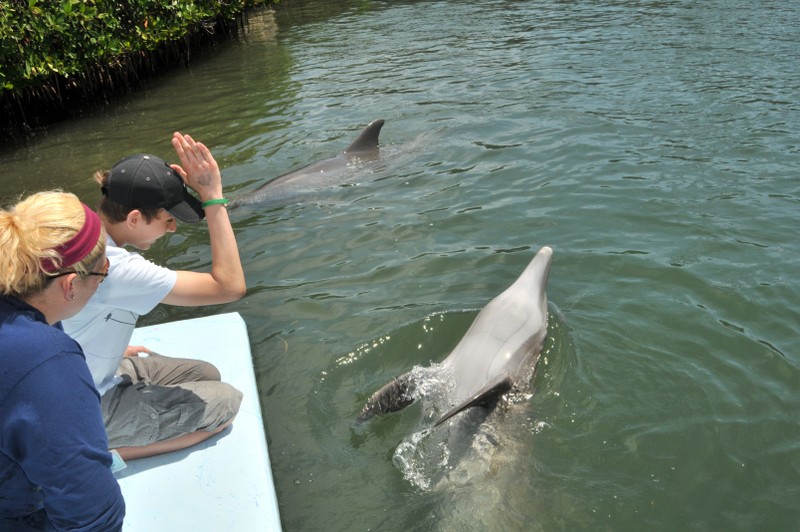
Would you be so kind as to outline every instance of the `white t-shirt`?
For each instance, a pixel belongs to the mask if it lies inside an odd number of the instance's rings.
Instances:
[[[96,387],[101,395],[121,381],[116,375],[119,364],[123,358],[139,316],[152,310],[165,298],[175,285],[177,272],[154,264],[140,255],[119,247],[108,237],[107,255],[109,260],[109,274],[84,308],[75,316],[62,322],[65,332],[79,342],[83,350]]]

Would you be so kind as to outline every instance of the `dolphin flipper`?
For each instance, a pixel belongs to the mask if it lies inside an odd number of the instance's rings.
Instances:
[[[500,375],[488,383],[470,398],[453,408],[446,413],[435,423],[434,427],[438,426],[460,412],[471,407],[485,405],[497,399],[513,387],[513,382],[510,376],[506,375]]]
[[[375,416],[400,410],[411,404],[415,400],[411,395],[414,389],[414,383],[409,372],[394,379],[385,385],[373,394],[362,409],[357,419],[358,424],[366,421]]]
[[[366,128],[361,133],[344,151],[345,154],[350,155],[365,152],[370,152],[378,149],[379,136],[381,129],[384,124],[384,119],[376,119],[368,124]]]

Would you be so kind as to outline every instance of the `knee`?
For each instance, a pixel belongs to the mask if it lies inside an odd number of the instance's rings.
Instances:
[[[228,385],[230,390],[229,395],[229,406],[231,414],[231,420],[238,413],[242,400],[243,396],[242,392],[232,386]]]
[[[199,380],[216,381],[221,381],[221,374],[219,370],[212,364],[208,362],[202,361],[199,368],[201,375]]]
[[[227,402],[228,400],[227,411],[227,418],[226,425],[230,423],[235,418],[239,411],[243,396],[242,392],[232,386],[228,385]]]
[[[239,411],[243,395],[239,390],[229,384],[220,382],[213,402],[209,402],[209,409],[214,419],[209,419],[209,426],[213,429],[221,429],[228,425],[235,418]]]

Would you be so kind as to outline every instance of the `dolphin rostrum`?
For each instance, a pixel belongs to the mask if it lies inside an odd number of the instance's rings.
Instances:
[[[305,193],[313,192],[321,188],[333,186],[342,175],[346,178],[346,168],[353,163],[373,161],[379,157],[379,134],[384,123],[384,119],[378,119],[369,123],[361,133],[345,150],[334,157],[318,161],[274,178],[268,181],[254,190],[232,200],[230,206],[269,202],[270,203],[284,202],[289,198]]]
[[[477,405],[492,409],[502,395],[511,390],[525,387],[532,379],[547,332],[548,307],[545,290],[552,258],[552,249],[546,246],[541,248],[520,276],[513,284],[484,307],[461,340],[441,365],[453,375],[453,388],[448,393],[448,409],[433,426],[438,426],[459,413]],[[372,395],[357,418],[360,423],[377,415],[399,410],[414,402],[415,382],[412,371],[392,380]]]

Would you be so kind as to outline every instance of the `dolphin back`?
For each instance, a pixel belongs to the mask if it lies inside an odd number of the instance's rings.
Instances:
[[[332,157],[311,163],[271,179],[262,184],[255,189],[232,200],[229,205],[230,209],[241,205],[272,201],[277,203],[286,202],[299,195],[311,193],[319,189],[332,186],[341,178],[341,174],[347,175],[342,171],[355,159],[365,161],[373,160],[379,158],[379,135],[384,123],[384,119],[376,119],[368,124],[356,139],[343,151]]]
[[[379,135],[384,123],[384,119],[376,119],[367,125],[367,126],[361,133],[343,152],[347,155],[354,155],[366,153],[374,151],[378,149]]]

